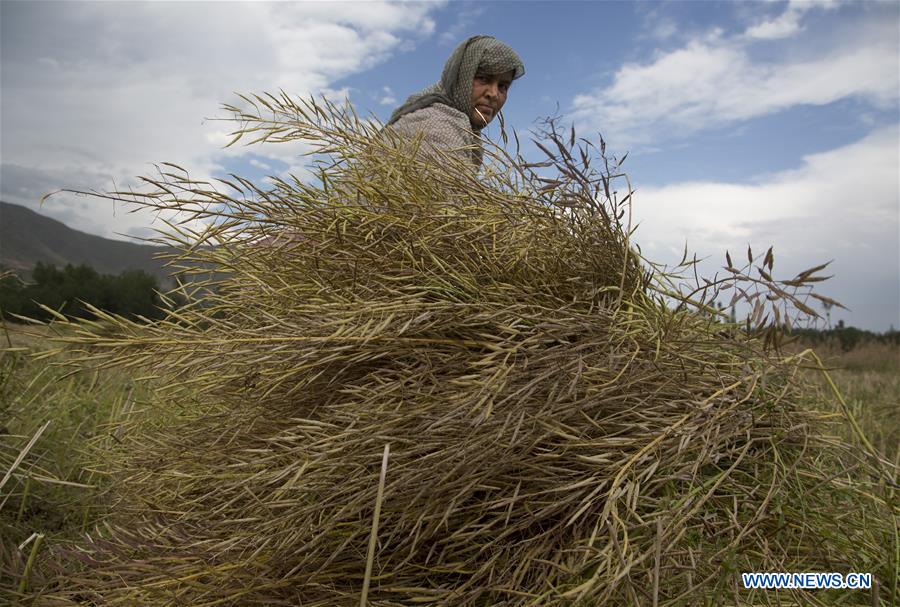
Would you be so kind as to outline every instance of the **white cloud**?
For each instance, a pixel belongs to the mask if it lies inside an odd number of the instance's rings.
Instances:
[[[745,34],[748,38],[765,39],[774,39],[783,38],[792,35],[800,30],[800,13],[797,11],[787,11],[772,20],[765,21],[748,29]]]
[[[669,39],[678,33],[678,25],[673,21],[668,20],[664,21],[661,21],[654,26],[651,33],[652,37],[661,40]]]
[[[748,186],[719,182],[692,182],[639,190],[635,197],[634,216],[640,224],[635,238],[649,258],[671,263],[680,260],[686,238],[689,248],[712,258],[705,268],[714,270],[724,265],[724,250],[745,251],[749,243],[759,253],[774,244],[777,274],[785,279],[812,265],[834,259],[831,269],[837,276],[822,288],[853,309],[852,324],[884,330],[891,324],[900,327],[900,285],[900,250],[897,245],[900,222],[900,129],[897,125],[877,130],[856,143],[805,158],[799,168],[770,175]]]
[[[881,108],[895,104],[900,94],[900,59],[897,52],[897,31],[893,24],[869,23],[844,40],[835,43],[827,50],[787,55],[781,60],[758,61],[752,52],[758,43],[745,36],[727,37],[719,31],[693,40],[681,48],[660,54],[650,63],[624,65],[616,72],[611,86],[574,97],[574,116],[586,129],[598,129],[620,148],[671,137],[682,137],[701,130],[781,111],[796,105],[824,105],[845,98],[861,98]],[[792,4],[781,17],[757,26],[772,34],[778,29],[787,35],[791,23],[806,11]]]
[[[788,37],[800,31],[801,27],[800,21],[803,14],[814,8],[823,8],[827,10],[837,8],[840,0],[790,0],[784,12],[772,19],[764,20],[747,29],[744,36],[751,39],[776,39]]]
[[[3,72],[2,113],[4,200],[36,207],[34,194],[72,186],[99,189],[137,185],[134,175],[153,174],[152,162],[170,161],[190,169],[195,179],[207,179],[218,170],[221,159],[246,153],[241,145],[221,150],[235,124],[203,120],[218,115],[222,103],[237,103],[234,93],[285,92],[293,96],[323,95],[343,101],[349,90],[329,88],[338,79],[367,69],[435,31],[431,14],[443,4],[380,2],[354,3],[2,3]],[[133,233],[150,219],[144,214],[119,214],[113,219],[104,203],[86,207],[70,196],[61,195],[42,212],[57,213],[64,202],[70,204],[74,214],[68,221],[73,227],[110,237],[117,233]],[[292,172],[300,172],[307,147],[300,143],[255,146],[252,152],[288,163]],[[7,173],[34,180],[17,189],[7,188]]]
[[[393,105],[397,103],[397,99],[393,90],[389,86],[385,86],[381,89],[383,94],[378,102],[383,105]]]
[[[271,171],[272,167],[268,164],[260,161],[252,157],[249,161],[250,165],[265,171]]]
[[[478,21],[485,11],[485,7],[480,3],[468,2],[458,2],[455,7],[456,9],[456,21],[446,30],[440,34],[439,39],[441,44],[454,46],[460,43],[466,36],[466,32],[470,30],[473,24]],[[471,35],[478,32],[468,34]]]

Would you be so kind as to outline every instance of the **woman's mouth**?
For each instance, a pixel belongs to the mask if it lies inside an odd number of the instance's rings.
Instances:
[[[480,104],[475,106],[475,110],[479,115],[485,126],[492,120],[493,116],[493,109],[489,106]]]

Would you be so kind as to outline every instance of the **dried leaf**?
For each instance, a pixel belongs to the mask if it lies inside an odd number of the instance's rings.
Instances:
[[[773,251],[773,247],[770,246],[768,250],[765,255],[763,266],[768,266],[769,270],[771,271],[773,267],[774,260]]]

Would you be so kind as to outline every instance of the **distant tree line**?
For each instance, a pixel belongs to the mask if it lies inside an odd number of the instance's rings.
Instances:
[[[30,281],[26,282],[14,274],[0,274],[0,313],[9,321],[12,313],[38,320],[50,320],[53,316],[42,308],[41,304],[59,312],[68,317],[87,318],[94,317],[85,304],[90,304],[101,310],[134,319],[141,316],[151,319],[159,319],[165,316],[158,293],[159,285],[156,277],[142,270],[130,270],[117,275],[100,274],[88,265],[83,264],[76,266],[69,264],[60,270],[53,265],[38,263],[32,272]]]
[[[830,343],[839,345],[843,351],[849,351],[861,345],[868,343],[878,343],[896,346],[900,346],[900,331],[893,328],[883,333],[876,333],[866,330],[846,326],[840,319],[835,327],[823,330],[809,329],[795,329],[791,332],[812,346]]]

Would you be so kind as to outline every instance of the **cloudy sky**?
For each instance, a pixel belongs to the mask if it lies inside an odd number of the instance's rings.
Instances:
[[[852,308],[833,315],[851,325],[881,331],[900,324],[900,3],[847,1],[747,2],[437,2],[421,3],[57,2],[0,0],[2,59],[0,111],[0,198],[27,206],[80,230],[112,238],[148,235],[154,218],[90,199],[59,195],[37,208],[41,195],[60,188],[109,190],[137,184],[136,175],[153,175],[153,162],[168,161],[188,168],[195,179],[236,173],[254,180],[303,170],[302,148],[286,144],[222,149],[227,140],[221,104],[237,102],[236,93],[285,92],[347,98],[361,111],[385,119],[400,100],[437,79],[446,56],[461,39],[479,32],[493,35],[513,46],[524,59],[527,75],[513,85],[505,111],[508,124],[524,133],[542,116],[560,113],[584,136],[602,135],[616,154],[630,153],[625,166],[636,189],[634,213],[640,225],[635,237],[647,257],[663,262],[678,262],[685,245],[707,261],[710,272],[724,263],[724,251],[762,250],[774,245],[776,274],[786,279],[812,265],[831,260],[834,278],[819,290]]]

